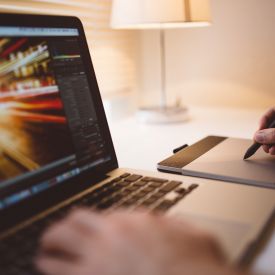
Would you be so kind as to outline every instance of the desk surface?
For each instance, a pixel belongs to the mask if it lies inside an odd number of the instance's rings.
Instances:
[[[120,167],[124,167],[147,170],[156,171],[156,164],[161,160],[172,154],[173,149],[185,144],[191,144],[209,135],[215,135],[236,137],[245,138],[251,138],[258,126],[258,121],[265,110],[247,110],[191,107],[190,110],[190,121],[180,124],[149,125],[138,123],[135,117],[129,117],[118,121],[110,122],[110,127],[118,159]],[[265,274],[275,274],[275,263],[274,259],[275,251],[275,229],[272,237],[253,265],[253,270]]]

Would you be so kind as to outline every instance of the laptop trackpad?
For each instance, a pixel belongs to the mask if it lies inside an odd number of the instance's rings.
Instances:
[[[182,213],[175,213],[175,216],[182,218],[185,220],[189,221],[199,227],[204,229],[210,233],[217,238],[227,256],[230,260],[234,261],[240,257],[243,252],[244,246],[248,246],[248,240],[250,231],[252,228],[249,224],[231,221],[224,220],[215,218],[197,215]]]

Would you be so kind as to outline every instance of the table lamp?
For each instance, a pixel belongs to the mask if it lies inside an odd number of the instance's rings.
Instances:
[[[160,29],[160,44],[161,54],[160,58],[161,64],[161,101],[159,106],[147,108],[140,108],[138,114],[142,121],[146,122],[161,123],[168,123],[185,121],[188,117],[188,110],[179,103],[174,106],[168,106],[167,102],[166,83],[166,61],[165,56],[166,52],[165,45],[165,29],[210,26],[210,9],[209,0],[113,0],[111,20],[111,27],[115,29]]]

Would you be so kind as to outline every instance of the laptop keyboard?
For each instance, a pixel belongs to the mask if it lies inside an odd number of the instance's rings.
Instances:
[[[0,241],[0,274],[10,275],[17,274],[23,275],[40,274],[35,268],[32,263],[36,253],[39,239],[44,229],[53,223],[62,218],[71,210],[80,207],[88,207],[95,210],[111,210],[121,208],[133,209],[142,208],[147,208],[152,211],[166,211],[180,201],[199,186],[196,184],[192,184],[187,187],[179,181],[171,181],[162,178],[146,177],[140,175],[125,173],[84,196],[70,204],[58,210],[44,218],[19,231],[15,234],[7,238]]]

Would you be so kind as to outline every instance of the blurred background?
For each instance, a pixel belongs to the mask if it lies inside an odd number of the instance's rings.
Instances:
[[[275,33],[273,29],[275,18],[274,14],[275,6],[275,1],[269,0],[210,0],[213,26],[206,28],[171,30],[167,31],[167,76],[169,95],[176,94],[182,97],[185,104],[191,104],[254,108],[265,108],[274,104],[275,96],[275,84],[274,80],[275,66],[275,57],[274,53],[275,43]],[[145,32],[141,34],[141,46],[142,61],[140,69],[141,85],[141,91],[153,91],[157,89],[156,84],[160,82],[150,72],[158,69],[157,56],[154,46],[156,38],[153,33]],[[145,100],[151,100],[153,95],[145,92]]]
[[[166,65],[168,101],[173,104],[176,98],[180,98],[184,104],[189,105],[245,108],[249,109],[266,108],[274,104],[275,96],[275,83],[274,79],[275,69],[275,33],[273,29],[275,22],[275,0],[210,0],[212,25],[206,28],[165,30],[166,40]],[[138,106],[154,104],[160,100],[159,88],[161,84],[159,30],[113,30],[110,26],[112,0],[0,0],[0,11],[5,12],[72,15],[78,16],[83,22],[95,68],[101,92],[108,112],[115,116],[117,112],[125,114],[133,112]]]

